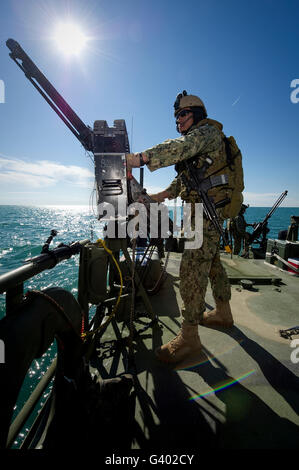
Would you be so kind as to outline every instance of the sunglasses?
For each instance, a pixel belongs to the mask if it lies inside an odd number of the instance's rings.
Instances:
[[[180,117],[184,117],[186,116],[193,111],[189,110],[182,110],[181,112],[177,114],[176,119],[177,121]]]

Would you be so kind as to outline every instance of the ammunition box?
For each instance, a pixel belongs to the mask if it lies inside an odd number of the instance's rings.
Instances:
[[[108,297],[107,284],[107,278],[108,260],[109,256],[103,248],[92,243],[86,244],[81,251],[79,270],[78,293],[78,297],[80,305],[87,303],[97,304],[104,301]]]
[[[295,258],[299,257],[299,242],[293,242],[285,240],[272,239],[268,239],[267,244],[266,256],[265,261],[266,262],[284,270],[288,269],[286,265],[276,258],[272,253],[277,253],[277,255],[286,261],[288,261],[288,258]]]

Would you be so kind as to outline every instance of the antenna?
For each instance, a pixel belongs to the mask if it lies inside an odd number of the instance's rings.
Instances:
[[[132,153],[133,151],[133,124],[134,118],[132,115],[131,124],[131,138],[130,147]],[[139,182],[142,187],[143,187],[144,183],[144,168],[142,167],[140,167],[140,178]]]

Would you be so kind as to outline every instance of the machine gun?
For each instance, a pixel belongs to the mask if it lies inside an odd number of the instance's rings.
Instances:
[[[86,150],[92,152],[94,159],[97,197],[98,219],[112,220],[107,223],[115,223],[117,234],[122,223],[126,221],[126,206],[137,200],[144,191],[142,187],[143,174],[140,173],[141,184],[132,176],[127,179],[125,154],[130,152],[130,148],[125,121],[121,119],[114,121],[114,126],[110,128],[105,120],[98,120],[94,122],[94,128],[92,129],[84,123],[34,63],[18,43],[12,39],[8,39],[6,45],[11,51],[9,55],[12,59],[24,73],[27,78],[81,143]],[[105,206],[115,209],[106,218]],[[170,232],[172,232],[170,221]]]
[[[179,175],[187,188],[188,194],[192,190],[196,191],[199,195],[203,204],[203,210],[207,219],[211,221],[223,240],[225,249],[226,252],[231,253],[231,249],[229,241],[225,232],[220,224],[216,210],[216,208],[222,207],[231,201],[227,197],[215,204],[207,194],[208,190],[216,186],[228,184],[228,177],[224,174],[206,177],[205,174],[207,169],[212,165],[213,161],[207,156],[201,168],[196,168],[194,164],[196,162],[190,158],[182,163],[188,173],[188,178],[183,172]]]
[[[255,227],[252,233],[250,234],[248,242],[249,244],[258,243],[260,244],[261,248],[265,249],[266,248],[267,238],[267,233],[269,232],[268,225],[268,221],[273,214],[274,212],[282,202],[287,195],[288,191],[286,189],[279,197],[270,210],[267,214],[263,221],[258,223]],[[262,235],[262,239],[260,241],[259,239]]]
[[[98,204],[105,201],[116,206],[120,196],[125,199],[127,205],[127,186],[125,160],[124,154],[129,151],[129,145],[125,122],[122,120],[114,120],[114,128],[109,128],[106,121],[95,121],[93,130],[83,122],[69,105],[39,69],[16,41],[12,39],[8,39],[6,43],[11,52],[9,55],[24,73],[28,79],[57,114],[76,137],[87,151],[92,151],[94,156],[95,174],[97,186]]]

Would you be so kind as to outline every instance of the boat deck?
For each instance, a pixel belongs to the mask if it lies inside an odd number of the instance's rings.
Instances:
[[[150,298],[154,311],[158,317],[158,325],[141,332],[134,341],[134,370],[135,416],[131,432],[131,449],[189,449],[198,450],[216,448],[297,448],[299,441],[299,386],[297,357],[289,339],[281,338],[279,329],[287,329],[298,325],[298,309],[299,291],[297,278],[268,266],[261,260],[248,260],[223,254],[222,258],[232,284],[231,306],[235,322],[234,327],[226,330],[200,326],[199,331],[203,349],[201,354],[173,367],[162,364],[155,358],[154,349],[174,337],[180,328],[180,315],[179,272],[180,254],[171,253],[167,268],[168,276],[160,292]],[[103,378],[118,375],[130,371],[121,357],[108,358],[100,355],[95,363]],[[121,322],[114,322],[106,332],[112,337],[112,328],[127,337],[128,331]],[[239,285],[240,279],[252,279],[255,283],[250,291]],[[134,323],[136,328],[142,328],[150,321],[146,315]],[[206,298],[207,308],[214,308],[214,303],[209,286]]]

